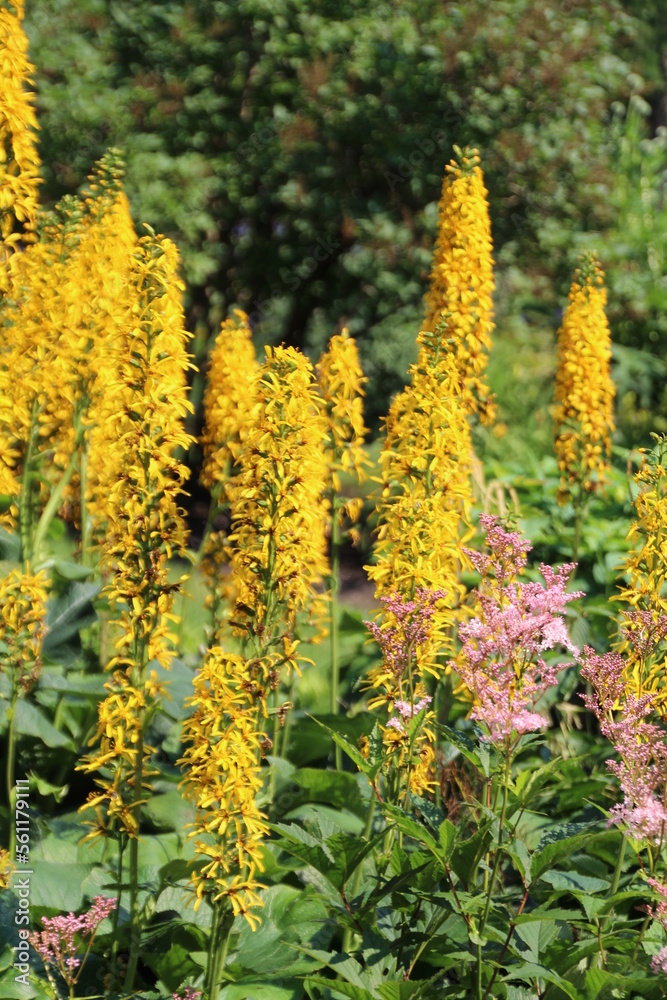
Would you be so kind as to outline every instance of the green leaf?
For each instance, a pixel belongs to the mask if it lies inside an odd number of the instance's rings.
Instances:
[[[30,898],[31,906],[61,912],[78,911],[83,904],[83,883],[90,873],[93,865],[70,863],[60,863],[36,859],[30,865],[34,873],[30,878]]]
[[[466,886],[471,876],[477,865],[478,861],[491,839],[491,830],[494,820],[488,820],[472,837],[456,845],[450,859],[450,867]]]
[[[87,579],[93,575],[93,569],[76,562],[62,558],[51,558],[40,564],[42,569],[52,569],[56,575],[65,580],[72,581]]]
[[[438,832],[439,842],[442,849],[444,861],[448,861],[457,839],[457,828],[446,818],[441,825]]]
[[[354,775],[348,772],[341,772],[311,768],[304,768],[295,772],[292,779],[305,793],[301,801],[326,803],[336,809],[348,809],[362,816],[366,814],[368,807],[367,802],[362,798],[358,782]]]
[[[592,893],[609,890],[610,883],[607,880],[584,875],[574,871],[562,872],[549,871],[541,875],[541,879],[552,885],[552,887],[558,890],[564,890],[574,892]]]
[[[281,972],[294,975],[312,972],[322,967],[322,962],[295,949],[294,945],[313,944],[317,947],[328,947],[333,931],[327,908],[322,898],[310,889],[305,890],[286,885],[277,885],[269,888],[263,895],[262,923],[254,933],[245,922],[238,937],[235,962],[254,974],[264,975],[267,980],[274,980]]]
[[[377,734],[379,730],[376,722],[370,738],[371,748],[368,759],[362,754],[358,746],[353,744],[340,732],[333,728],[326,725],[315,717],[311,717],[321,728],[327,732],[336,745],[340,746],[361,771],[373,782],[388,755],[377,758]]]
[[[190,955],[205,949],[206,939],[204,931],[193,924],[180,921],[170,921],[169,923],[144,932],[142,939],[142,961],[163,981],[170,991],[176,990],[186,977],[196,976],[201,970]]]
[[[508,853],[517,867],[521,875],[525,888],[528,888],[532,880],[531,873],[532,857],[528,849],[523,841],[517,839],[513,843],[512,847],[508,849]]]
[[[97,582],[93,583],[73,582],[64,595],[56,600],[49,602],[48,607],[46,625],[47,629],[42,648],[45,656],[52,659],[56,658],[59,648],[63,646],[74,636],[78,635],[80,629],[96,620],[97,615],[92,606],[93,599],[99,592],[102,586]]]
[[[151,794],[143,808],[144,814],[158,830],[173,830],[183,833],[194,818],[194,810],[182,797],[178,791],[174,790],[160,795]]]
[[[21,697],[16,705],[16,730],[18,734],[35,738],[40,740],[47,746],[51,748],[60,748],[70,750],[75,750],[72,740],[56,729],[49,720],[37,706]]]
[[[581,1000],[581,996],[579,992],[573,985],[553,971],[542,965],[531,962],[524,962],[519,970],[509,972],[505,977],[506,982],[518,979],[526,981],[530,981],[530,979],[542,979],[559,987],[572,1000]]]
[[[365,988],[343,981],[327,979],[323,977],[315,976],[308,976],[306,982],[330,991],[334,996],[348,998],[351,1000],[376,1000],[376,995]],[[234,998],[234,1000],[246,1000],[246,996],[244,993],[243,997]],[[258,1000],[262,999],[258,995]]]
[[[594,827],[591,823],[583,825],[587,832],[579,832],[569,835],[568,830],[581,830],[581,824],[565,824],[564,826],[555,828],[549,831],[541,840],[537,850],[533,854],[531,867],[533,880],[537,879],[541,874],[561,858],[570,856],[584,846],[589,844],[594,834]]]

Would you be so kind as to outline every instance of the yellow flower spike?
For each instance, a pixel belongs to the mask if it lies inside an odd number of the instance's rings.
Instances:
[[[611,449],[611,435],[614,430],[613,409],[615,390],[610,374],[611,345],[609,328],[605,313],[607,299],[603,273],[594,256],[581,257],[571,288],[567,307],[558,336],[558,365],[556,374],[554,419],[555,435],[555,450],[561,475],[559,499],[562,504],[571,498],[576,502],[603,485]]]
[[[643,616],[642,631],[656,626],[659,619],[667,614],[667,598],[664,594],[664,583],[667,578],[667,549],[661,541],[667,529],[667,474],[663,465],[667,451],[667,438],[659,437],[654,451],[643,455],[642,465],[634,477],[639,490],[634,501],[636,515],[628,533],[628,540],[632,546],[625,560],[623,579],[617,599],[629,608],[622,612],[621,630],[615,646],[626,660],[625,679],[628,692],[638,697],[648,694],[653,696],[655,710],[663,720],[667,719],[667,659],[663,642],[656,647],[644,653],[640,643],[630,643],[624,634],[627,630],[636,632],[640,626],[632,616],[632,612],[638,612]]]
[[[173,655],[169,625],[173,618],[173,597],[180,587],[169,582],[167,571],[168,552],[184,555],[186,543],[185,514],[177,504],[188,470],[173,458],[176,449],[189,447],[191,439],[184,429],[181,414],[188,411],[186,372],[191,365],[187,353],[176,247],[168,240],[150,233],[137,242],[126,273],[127,287],[123,292],[127,318],[133,310],[140,321],[120,323],[108,346],[106,395],[96,400],[96,422],[90,433],[88,509],[105,542],[100,558],[107,583],[104,592],[116,616],[116,653],[106,666],[113,673],[106,685],[108,695],[100,705],[95,749],[78,765],[89,773],[108,767],[112,774],[95,779],[103,794],[95,793],[85,807],[96,809],[90,834],[111,835],[123,830],[131,840],[139,836],[144,791],[150,787],[150,759],[154,751],[144,740],[147,715],[159,702],[164,692],[155,672],[146,673],[151,659],[167,668]]]
[[[426,346],[442,325],[446,332],[437,342],[436,351],[444,350],[454,355],[460,380],[459,390],[464,408],[468,413],[478,413],[489,423],[494,416],[494,406],[483,378],[494,327],[492,298],[494,286],[491,231],[487,195],[477,150],[454,147],[456,156],[446,168],[438,211],[438,235],[432,261],[430,287],[425,300],[427,310],[419,340]]]
[[[339,473],[343,471],[352,472],[360,483],[365,480],[365,468],[370,464],[362,446],[367,432],[363,418],[363,386],[367,381],[360,366],[356,342],[349,335],[348,329],[344,329],[341,334],[331,338],[328,349],[317,364],[318,385],[325,405],[326,420],[328,425],[327,455],[336,490],[340,490]]]
[[[207,895],[211,901],[227,898],[234,909],[236,888],[241,887],[242,906],[246,909],[261,906],[261,900],[253,891],[260,887],[253,880],[255,868],[262,870],[261,844],[268,832],[264,814],[256,807],[254,798],[261,785],[260,768],[260,749],[263,739],[259,724],[263,690],[268,685],[270,668],[267,660],[248,660],[214,646],[209,651],[194,681],[194,694],[189,700],[194,712],[183,723],[184,755],[180,762],[185,774],[182,785],[185,797],[195,806],[195,825],[191,834],[197,854],[212,857],[213,863],[193,872],[191,879],[197,901]],[[214,845],[198,839],[206,832],[217,837]],[[260,920],[243,912],[251,926]],[[227,877],[233,871],[237,872],[231,880]]]
[[[0,205],[0,232],[3,240],[10,240],[17,223],[24,232],[23,238],[35,228],[38,205],[38,186],[40,182],[40,161],[36,144],[36,131],[38,127],[34,111],[34,94],[26,89],[34,69],[28,59],[28,41],[22,26],[24,14],[24,0],[4,0],[0,5],[0,49],[2,53],[0,72],[0,88],[2,92],[2,102],[0,106]],[[0,269],[4,270],[7,253],[6,244],[0,251]]]

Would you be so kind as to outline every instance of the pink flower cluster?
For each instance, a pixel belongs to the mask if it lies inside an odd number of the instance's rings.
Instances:
[[[619,779],[624,800],[611,810],[609,823],[624,826],[634,838],[657,841],[667,829],[667,811],[663,805],[665,786],[667,782],[667,746],[662,728],[645,720],[652,710],[652,699],[649,694],[639,698],[628,692],[623,677],[624,661],[618,653],[609,653],[599,656],[589,647],[584,647],[581,676],[592,685],[595,694],[583,697],[586,705],[598,717],[601,732],[611,743],[620,759],[607,761],[607,766]],[[665,635],[661,626],[652,635]],[[628,631],[627,636],[632,642],[636,633]],[[616,719],[614,712],[620,709],[623,713]],[[645,636],[639,635],[639,642],[646,643]]]
[[[200,1000],[202,994],[200,990],[196,990],[190,986],[186,986],[183,993],[179,992],[172,994],[172,1000]]]
[[[45,966],[56,966],[69,986],[76,981],[76,972],[82,962],[77,956],[83,938],[90,934],[89,942],[85,942],[88,949],[100,924],[116,908],[117,902],[116,898],[96,896],[89,911],[77,917],[72,911],[67,916],[42,917],[43,930],[30,935],[30,944],[40,956]]]
[[[385,628],[374,622],[364,622],[380,647],[386,664],[390,672],[399,679],[403,676],[416,649],[427,641],[431,633],[432,621],[437,602],[445,597],[445,593],[442,589],[433,591],[423,588],[417,588],[414,600],[406,600],[399,594],[380,598],[387,612],[397,623]]]
[[[659,902],[657,908],[649,907],[647,909],[648,914],[655,920],[662,924],[663,928],[667,931],[667,887],[653,878],[647,878],[648,885],[656,891],[662,898]],[[652,959],[651,964],[652,970],[656,973],[662,973],[667,974],[667,947],[663,947]]]
[[[531,545],[517,533],[504,530],[493,516],[481,514],[480,521],[486,532],[490,554],[465,551],[483,578],[476,594],[479,612],[478,616],[460,627],[459,634],[463,644],[459,658],[451,664],[471,691],[475,702],[471,717],[482,724],[486,732],[484,738],[497,745],[509,743],[514,735],[539,730],[547,725],[547,720],[535,710],[535,705],[546,691],[557,683],[557,674],[568,664],[547,665],[541,654],[560,645],[578,656],[578,650],[572,643],[562,616],[568,603],[583,595],[579,592],[565,592],[575,564],[568,564],[556,569],[543,564],[540,568],[545,584],[520,580]]]
[[[411,719],[418,714],[431,703],[432,699],[430,696],[425,696],[414,704],[399,700],[395,701],[394,706],[400,716],[394,716],[387,722],[387,726],[395,728],[399,733],[405,733],[405,728],[402,719]]]

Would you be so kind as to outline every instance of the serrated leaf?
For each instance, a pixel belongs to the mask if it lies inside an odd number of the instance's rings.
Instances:
[[[592,893],[608,890],[610,885],[607,880],[584,875],[574,871],[563,872],[549,871],[541,875],[542,881],[546,881],[555,889],[575,892]]]

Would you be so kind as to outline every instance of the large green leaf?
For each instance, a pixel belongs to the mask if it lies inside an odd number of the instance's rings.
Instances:
[[[25,698],[20,698],[16,706],[16,730],[19,735],[28,736],[41,740],[47,747],[71,750],[75,749],[72,740],[56,729],[40,708]]]
[[[274,979],[282,972],[294,975],[313,971],[321,967],[321,962],[296,951],[293,946],[310,944],[315,947],[327,947],[333,932],[327,908],[321,898],[311,890],[304,890],[285,885],[272,886],[264,893],[260,927],[254,933],[244,921],[237,943],[235,963],[252,973],[265,975],[267,979]]]
[[[95,621],[97,616],[92,605],[93,600],[100,590],[101,586],[98,582],[83,582],[75,581],[60,598],[49,602],[47,613],[46,627],[47,631],[42,646],[45,657],[57,660],[61,651],[74,636],[78,636],[80,629]]]
[[[30,898],[31,906],[61,912],[78,911],[83,904],[83,884],[90,873],[93,866],[79,863],[64,863],[35,859],[30,866],[34,872],[30,880]]]

